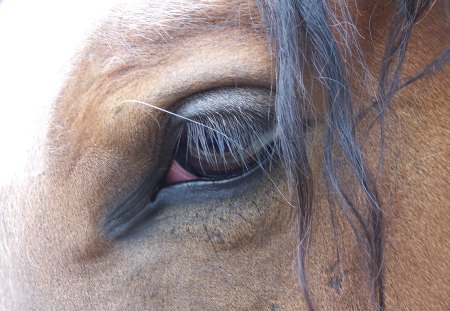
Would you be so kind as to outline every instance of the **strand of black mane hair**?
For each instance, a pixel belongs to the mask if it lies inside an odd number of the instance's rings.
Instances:
[[[285,164],[290,187],[297,201],[299,224],[299,233],[298,270],[305,301],[311,311],[314,307],[305,270],[305,259],[309,239],[311,218],[313,213],[313,183],[307,150],[303,120],[306,115],[314,110],[308,90],[303,79],[306,73],[320,81],[321,87],[326,96],[326,120],[323,141],[324,171],[329,191],[329,205],[333,223],[337,207],[343,212],[352,227],[361,250],[367,274],[372,310],[384,310],[383,279],[383,224],[382,203],[376,187],[376,181],[365,162],[355,129],[359,117],[354,111],[354,106],[347,72],[353,69],[345,67],[342,53],[356,57],[362,54],[356,42],[349,42],[358,48],[356,53],[349,44],[347,51],[338,48],[337,41],[330,26],[331,22],[335,17],[325,0],[256,0],[267,27],[272,50],[277,60],[275,112],[279,134],[278,144]],[[376,111],[375,122],[380,126],[380,162],[382,166],[384,139],[384,116],[396,92],[401,88],[446,63],[449,57],[449,48],[445,51],[433,62],[414,77],[408,79],[402,85],[401,76],[409,41],[413,27],[417,20],[430,6],[430,0],[399,0],[394,2],[395,8],[390,31],[385,47],[378,83],[378,95],[367,106]],[[337,166],[336,159],[344,159],[349,166],[349,173],[364,199],[362,205],[354,193],[344,187],[344,182]],[[340,11],[351,22],[346,1],[339,1]],[[363,58],[356,60],[361,64],[365,63]],[[357,38],[350,33],[349,38]]]

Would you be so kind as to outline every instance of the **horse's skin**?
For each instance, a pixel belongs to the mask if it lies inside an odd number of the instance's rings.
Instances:
[[[299,242],[295,208],[285,203],[290,196],[282,166],[270,171],[270,178],[260,173],[246,177],[245,182],[230,181],[192,195],[192,190],[184,184],[172,186],[167,206],[132,230],[118,237],[106,235],[102,223],[112,208],[145,181],[163,179],[171,159],[164,146],[171,117],[163,112],[128,100],[138,100],[173,112],[180,100],[192,94],[221,87],[248,86],[269,89],[276,78],[276,68],[257,6],[253,1],[197,0],[167,1],[142,1],[123,4],[112,3],[90,10],[92,3],[76,2],[68,7],[60,3],[7,1],[0,5],[1,44],[0,95],[2,127],[2,183],[0,218],[0,308],[7,310],[303,310],[308,308],[299,279],[296,259]],[[384,218],[384,302],[386,310],[449,310],[449,266],[448,123],[449,82],[448,67],[444,66],[398,91],[385,116],[383,174],[377,173]],[[312,304],[317,310],[366,310],[372,308],[368,279],[358,242],[347,219],[338,212],[333,230],[323,172],[321,128],[321,91],[314,92],[313,101],[318,113],[317,126],[309,132],[314,186],[313,215],[305,267]],[[411,39],[402,77],[412,76],[432,61],[448,44],[448,3],[437,1],[416,24]],[[355,20],[360,45],[369,70],[376,81],[394,7],[383,1],[350,1],[349,7]],[[362,142],[368,166],[376,170],[381,155],[375,126]],[[354,73],[353,94],[368,94],[369,101],[374,91],[362,88]],[[67,68],[64,79],[56,79],[60,64]],[[25,143],[30,145],[24,165],[13,166],[22,163]]]

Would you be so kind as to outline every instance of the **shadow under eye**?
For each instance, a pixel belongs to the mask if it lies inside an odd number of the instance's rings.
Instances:
[[[270,168],[268,163],[261,164],[260,169],[254,169],[237,177],[221,180],[215,180],[211,181],[199,180],[174,184],[159,190],[152,199],[138,213],[128,218],[122,217],[111,222],[103,228],[106,235],[109,239],[118,239],[123,237],[146,223],[155,213],[164,212],[165,209],[169,209],[173,206],[183,204],[192,204],[235,197],[249,191],[263,180],[270,180],[269,171],[274,169],[278,165],[278,161],[271,161]]]
[[[206,202],[204,201],[232,197],[238,193],[243,193],[269,175],[268,171],[276,164],[277,156],[273,148],[274,132],[274,95],[268,89],[252,88],[224,88],[196,94],[181,101],[175,113],[180,118],[172,117],[166,128],[167,136],[158,159],[153,159],[161,165],[159,172],[154,172],[133,192],[106,217],[102,227],[104,235],[109,239],[117,239],[127,234],[135,227],[144,223],[156,213],[176,204]],[[187,139],[198,149],[209,154],[210,158],[201,158],[200,153],[193,154],[205,164],[215,168],[218,173],[208,175],[200,162],[199,169],[192,175],[200,178],[191,181],[169,185],[163,182],[172,162],[168,157],[174,158],[179,150],[181,135],[187,130],[190,134]],[[225,149],[240,155],[232,157],[237,168],[230,170],[222,169],[218,162],[210,162],[212,157],[223,157]],[[184,151],[188,160],[191,152],[187,144]],[[245,146],[245,152],[239,151],[238,144]],[[208,149],[215,143],[223,147]],[[189,162],[183,162],[184,166],[189,167]],[[211,138],[216,139],[212,143],[207,140]],[[254,144],[252,140],[259,140],[258,144]],[[260,147],[252,149],[252,144]]]

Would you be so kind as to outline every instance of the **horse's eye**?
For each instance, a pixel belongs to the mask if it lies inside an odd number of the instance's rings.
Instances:
[[[197,105],[206,99],[210,104],[212,96],[216,104],[207,106],[202,103],[201,108],[191,116],[179,133],[173,164],[166,178],[168,184],[188,180],[199,179],[214,180],[230,178],[243,174],[261,165],[273,157],[273,144],[275,137],[275,127],[270,92],[265,90],[249,88],[245,89],[225,89],[215,90],[201,96],[195,96],[189,100]]]
[[[274,94],[269,90],[262,88],[224,88],[207,91],[190,96],[181,101],[174,112],[164,111],[172,116],[166,125],[166,131],[160,135],[165,138],[160,153],[161,169],[152,174],[123,202],[107,216],[104,226],[105,233],[111,240],[119,237],[155,212],[180,202],[191,202],[227,197],[239,191],[245,191],[246,187],[256,182],[261,172],[266,174],[276,165],[276,127],[274,115]],[[168,168],[165,179],[163,173]],[[194,180],[198,182],[187,183]]]
[[[217,118],[225,124],[229,124],[228,128],[234,130],[235,133],[214,131],[209,128],[195,124],[190,124],[185,128],[180,136],[174,159],[179,166],[194,176],[201,178],[214,179],[231,177],[242,174],[260,164],[267,159],[271,157],[274,134],[272,128],[262,129],[254,129],[251,123],[236,124],[227,118],[221,117]]]

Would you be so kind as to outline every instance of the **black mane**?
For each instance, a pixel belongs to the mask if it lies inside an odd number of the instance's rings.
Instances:
[[[308,88],[304,83],[305,72],[319,81],[326,99],[325,108],[325,127],[323,143],[324,173],[329,191],[329,204],[333,221],[338,208],[345,215],[352,227],[366,264],[368,284],[371,294],[372,310],[384,310],[383,283],[383,220],[381,196],[376,187],[375,172],[371,172],[365,161],[355,127],[361,116],[356,110],[348,73],[357,70],[343,60],[347,55],[362,69],[368,71],[352,27],[337,29],[346,39],[347,48],[339,45],[330,25],[337,20],[325,0],[283,0],[273,1],[257,0],[259,8],[268,29],[273,52],[277,59],[276,94],[276,115],[279,133],[279,147],[284,160],[288,178],[299,208],[299,235],[300,243],[298,261],[299,275],[305,299],[310,310],[314,309],[305,271],[305,253],[309,238],[308,234],[312,215],[313,183],[303,121],[314,109]],[[395,8],[383,58],[375,97],[366,102],[366,109],[375,113],[372,125],[379,124],[380,152],[380,166],[383,160],[384,115],[396,92],[401,88],[448,62],[450,53],[448,48],[432,63],[415,76],[401,83],[401,75],[410,36],[417,19],[430,7],[430,0],[400,0],[394,2]],[[341,18],[353,25],[346,2],[339,1]],[[351,184],[359,189],[348,189],[342,175],[352,179]],[[337,161],[347,163],[345,175]]]

